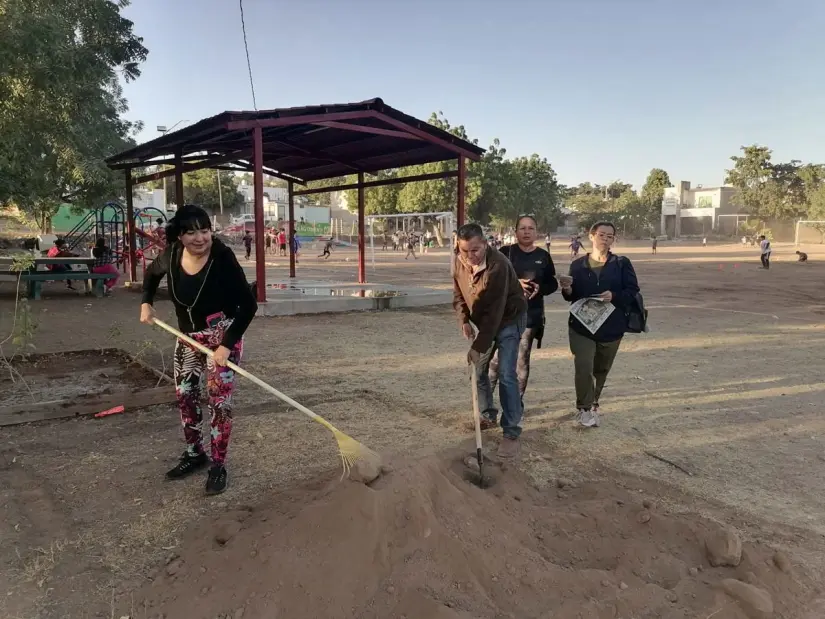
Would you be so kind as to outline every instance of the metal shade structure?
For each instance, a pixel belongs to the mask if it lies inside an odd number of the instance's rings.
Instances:
[[[252,172],[254,180],[254,203],[256,243],[256,272],[259,301],[265,301],[263,173],[288,182],[290,239],[294,233],[294,196],[350,189],[358,190],[359,283],[366,282],[364,190],[369,187],[443,178],[457,177],[457,223],[464,224],[465,213],[466,159],[478,161],[485,149],[393,108],[377,98],[357,103],[313,106],[256,111],[227,111],[166,134],[108,158],[106,162],[110,168],[125,170],[126,194],[131,277],[136,280],[135,248],[132,188],[135,184],[175,176],[176,204],[183,205],[183,173],[206,168]],[[457,159],[457,169],[446,172],[364,182],[364,174],[394,168],[444,161]],[[295,184],[357,174],[357,182],[338,186],[314,189],[296,189]],[[170,165],[170,169],[134,178],[132,169],[156,165]],[[290,244],[290,277],[295,277],[295,260]]]

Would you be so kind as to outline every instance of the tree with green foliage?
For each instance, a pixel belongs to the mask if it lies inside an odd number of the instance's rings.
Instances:
[[[398,212],[405,213],[428,212],[441,212],[454,210],[456,202],[457,182],[455,178],[443,179],[417,182],[404,184],[398,195]],[[453,160],[439,162],[407,167],[400,176],[406,176],[437,173],[441,173],[457,169],[457,163]],[[453,127],[441,112],[431,114],[428,123],[452,134],[461,139],[473,142],[468,136],[463,125]]]
[[[507,190],[510,196],[496,216],[504,215],[506,224],[510,226],[514,225],[519,213],[533,213],[541,230],[556,229],[562,218],[560,207],[560,193],[555,171],[546,159],[534,154],[529,157],[520,157],[510,161]]]
[[[756,145],[740,147],[744,155],[730,157],[734,164],[732,169],[727,170],[725,182],[736,189],[738,203],[749,213],[762,215],[769,196],[768,186],[773,174],[770,149]]]
[[[802,182],[804,190],[806,207],[805,218],[810,221],[825,221],[825,165],[819,164],[805,164],[799,168],[798,174]],[[825,223],[818,223],[811,226],[821,234],[821,242],[825,244]]]
[[[140,75],[139,66],[148,53],[140,38],[133,33],[133,23],[120,14],[128,0],[0,0],[0,171],[0,203],[12,203],[46,223],[62,201],[92,207],[123,193],[124,177],[106,168],[104,159],[131,145],[131,137],[140,125],[122,119],[127,107],[119,80],[132,81]]]
[[[233,172],[210,169],[201,169],[183,174],[183,192],[185,204],[196,204],[216,213],[220,211],[221,198],[224,212],[230,212],[244,205],[244,195],[238,191],[238,178]],[[167,178],[166,189],[166,197],[167,203],[176,203],[176,192],[175,183]],[[163,188],[163,180],[152,182],[155,188]],[[220,193],[219,195],[218,176],[220,174]]]
[[[612,202],[606,198],[605,187],[586,182],[574,187],[565,187],[562,193],[563,203],[565,207],[575,213],[579,225],[583,228],[588,228],[595,222],[606,218],[612,207]]]
[[[813,219],[818,210],[819,191],[825,181],[825,165],[808,163],[804,164],[798,160],[776,163],[772,162],[772,151],[765,146],[752,145],[740,147],[744,155],[731,157],[734,164],[733,168],[727,171],[726,182],[736,188],[738,201],[747,212],[762,218],[790,219],[800,217]]]
[[[673,187],[668,174],[665,170],[658,168],[653,168],[650,172],[641,190],[641,198],[652,214],[658,215],[660,213],[665,190],[667,188]]]
[[[800,177],[800,162],[795,160],[785,163],[772,163],[772,150],[762,145],[741,146],[742,156],[730,157],[734,164],[732,169],[727,170],[726,182],[737,189],[737,200],[747,212],[765,218],[788,219],[804,215],[806,208],[804,183]]]
[[[498,139],[494,139],[492,143],[485,152],[479,162],[473,162],[468,165],[467,191],[468,195],[466,202],[468,219],[487,224],[502,210],[507,208],[507,202],[509,198],[509,188],[512,183],[512,172],[510,164],[506,158],[506,149],[501,147]]]

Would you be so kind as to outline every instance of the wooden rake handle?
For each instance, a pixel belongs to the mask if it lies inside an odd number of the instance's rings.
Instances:
[[[227,366],[235,372],[241,375],[280,400],[308,416],[315,421],[326,427],[333,432],[339,432],[336,428],[323,418],[244,369],[228,360]],[[153,323],[176,337],[210,358],[214,357],[214,352],[210,349],[188,336],[182,333],[173,327],[154,317]]]

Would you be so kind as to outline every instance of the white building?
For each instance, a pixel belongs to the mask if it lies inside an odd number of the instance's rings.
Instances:
[[[288,188],[263,186],[263,208],[265,220],[288,220]],[[305,196],[297,196],[294,201],[295,221],[309,223],[330,224],[330,208],[310,204]],[[242,183],[238,185],[238,191],[244,196],[244,205],[241,213],[254,213],[254,186]]]
[[[166,213],[167,207],[163,189],[151,189],[136,187],[133,193],[133,205],[136,210],[150,208],[156,209],[162,213]]]
[[[675,186],[664,189],[661,214],[661,233],[675,239],[684,234],[703,235],[717,228],[719,215],[737,213],[737,208],[733,200],[735,189],[727,186],[713,187],[704,187],[700,185],[692,189],[689,181],[678,181]]]

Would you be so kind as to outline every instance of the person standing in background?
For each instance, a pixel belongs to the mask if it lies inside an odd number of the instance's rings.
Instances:
[[[764,269],[768,270],[770,269],[771,245],[770,241],[766,237],[764,234],[759,237],[760,243],[760,247],[761,255],[760,260]]]
[[[537,223],[533,214],[522,214],[516,224],[516,244],[503,246],[499,251],[511,261],[527,301],[527,313],[526,326],[522,334],[519,346],[517,364],[517,377],[522,406],[530,371],[530,361],[533,342],[536,341],[539,349],[543,337],[545,320],[544,309],[544,297],[553,293],[558,287],[553,260],[548,252],[535,245],[537,237]],[[491,361],[489,373],[493,393],[498,380],[499,366],[498,352]]]
[[[413,233],[410,233],[407,238],[407,252],[405,256],[405,260],[409,259],[410,254],[417,261],[417,257],[415,251],[415,246],[417,242],[417,239]]]
[[[287,254],[286,234],[284,228],[281,228],[278,234],[278,241],[280,256],[286,256]]]
[[[546,234],[545,237],[545,249],[549,255],[551,248],[552,239],[550,234]]]
[[[245,259],[250,261],[252,247],[253,237],[250,231],[246,230],[244,235],[242,239],[245,249]]]
[[[652,254],[655,255],[657,254],[658,240],[656,237],[653,237],[652,242]]]

